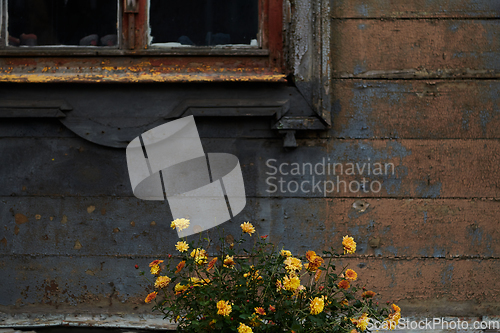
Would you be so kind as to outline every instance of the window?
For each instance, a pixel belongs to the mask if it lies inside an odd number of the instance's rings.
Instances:
[[[118,41],[118,33],[120,29],[120,16],[118,0],[6,0],[6,41],[8,46],[116,46]],[[189,0],[172,2],[167,0],[150,0],[145,9],[149,11],[149,29],[145,29],[148,33],[148,46],[164,47],[199,46],[258,46],[257,38],[258,32],[258,0]],[[141,10],[137,2],[128,0],[124,4],[125,13],[137,13]]]
[[[46,46],[117,46],[118,24],[118,5],[116,1],[110,0],[8,0],[6,10],[5,40],[7,45],[3,46],[27,47]]]
[[[151,46],[218,46],[231,45],[243,47],[258,46],[257,38],[258,30],[258,0],[188,0],[180,1],[150,0],[150,8],[149,15]]]
[[[172,2],[167,0],[0,0],[2,12],[0,51],[0,81],[45,82],[75,81],[82,82],[138,82],[219,81],[264,81],[268,82],[285,81],[282,51],[282,22],[283,4],[281,0],[185,0]]]

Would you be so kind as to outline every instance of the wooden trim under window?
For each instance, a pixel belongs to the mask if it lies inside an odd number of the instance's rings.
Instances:
[[[283,0],[259,0],[259,20],[262,48],[201,47],[191,48],[148,48],[147,23],[147,0],[138,0],[141,10],[137,13],[125,13],[122,5],[120,9],[122,13],[120,43],[121,49],[100,47],[92,48],[40,48],[6,49],[0,50],[0,82],[173,82],[210,82],[231,81],[286,82],[285,67],[283,60],[283,43],[282,26]],[[130,30],[130,21],[136,27]],[[126,15],[134,18],[129,20]],[[133,37],[128,34],[135,33]]]

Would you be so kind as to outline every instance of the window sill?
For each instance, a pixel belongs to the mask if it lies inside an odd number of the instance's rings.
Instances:
[[[168,57],[148,54],[148,56],[123,56],[119,57],[103,56],[82,56],[62,57],[40,56],[26,57],[6,56],[0,57],[0,82],[80,82],[84,83],[103,82],[132,83],[165,82],[286,82],[286,76],[283,69],[270,62],[269,57],[259,56],[214,56],[194,55],[188,56],[172,55]]]

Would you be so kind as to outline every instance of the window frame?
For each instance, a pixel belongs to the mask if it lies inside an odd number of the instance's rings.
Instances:
[[[0,51],[0,82],[154,82],[170,82],[187,81],[191,82],[234,81],[252,81],[285,82],[285,69],[283,53],[283,0],[259,0],[259,47],[191,47],[167,48],[149,45],[148,26],[149,0],[137,0],[137,10],[126,10],[125,0],[118,0],[118,45],[114,47],[66,47],[62,46],[46,47],[3,47]],[[7,0],[2,1],[2,45],[6,45],[6,12]]]

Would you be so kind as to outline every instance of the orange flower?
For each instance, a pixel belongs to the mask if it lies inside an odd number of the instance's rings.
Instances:
[[[149,294],[148,294],[145,300],[145,303],[149,303],[156,298],[157,294],[157,292],[153,292]]]
[[[184,267],[186,263],[184,260],[180,262],[179,263],[176,267],[176,271],[175,272],[176,274],[180,272]]]
[[[309,262],[309,263],[304,265],[304,267],[308,270],[312,272],[316,271],[323,263],[325,261],[319,255],[318,257],[314,251],[307,251],[306,256],[306,257]]]
[[[276,311],[276,308],[274,306],[270,305],[269,306],[269,311],[274,312]]]
[[[209,271],[213,268],[215,264],[218,259],[217,257],[216,257],[212,259],[209,263],[207,267],[207,271]]]
[[[254,309],[256,314],[261,314],[259,315],[265,316],[266,314],[266,313],[263,307],[257,307]]]
[[[393,305],[391,306],[393,310],[393,311],[397,312],[401,312],[401,311],[400,307],[395,304],[391,304]]]
[[[309,262],[312,262],[317,255],[316,255],[315,251],[307,251],[306,253],[306,257]]]
[[[347,280],[343,280],[338,283],[338,287],[342,289],[348,289],[350,286],[350,282]]]
[[[304,265],[306,269],[312,272],[316,271],[323,263],[324,261],[321,257],[317,256],[313,259],[313,261],[309,263]]]
[[[367,291],[366,291],[362,293],[362,297],[367,298],[371,298],[375,296],[377,294],[374,292],[369,290]]]
[[[156,260],[152,261],[149,265],[149,267],[154,267],[152,266],[158,265],[164,262],[163,260]]]
[[[345,277],[350,280],[352,281],[356,281],[357,277],[357,273],[353,270],[351,269],[347,269],[345,272]]]
[[[322,271],[318,269],[315,274],[315,281],[317,282],[319,280],[322,273]]]

